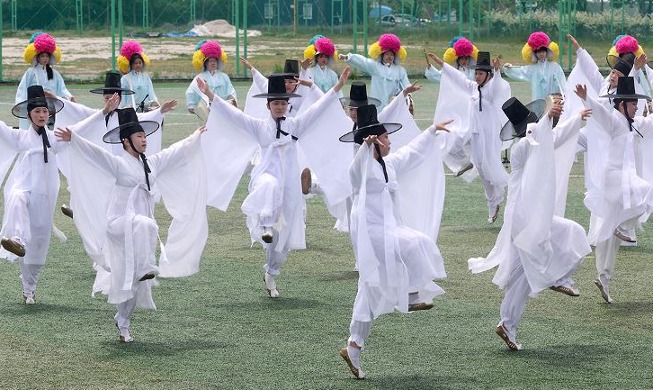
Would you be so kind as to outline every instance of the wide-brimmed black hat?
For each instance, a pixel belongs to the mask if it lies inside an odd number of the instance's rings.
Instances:
[[[284,80],[285,78],[283,74],[273,74],[268,77],[268,93],[258,94],[252,97],[257,98],[280,99],[287,99],[293,97],[301,97],[301,95],[293,93],[287,93]]]
[[[484,51],[479,51],[475,65],[470,65],[469,68],[472,69],[491,71],[493,70],[493,66],[491,65],[490,52]]]
[[[341,97],[340,100],[341,104],[345,107],[359,107],[363,105],[367,105],[372,104],[376,106],[381,106],[381,101],[374,98],[368,97],[365,83],[360,81],[354,81],[351,85],[349,97]]]
[[[284,65],[283,75],[285,79],[294,79],[294,78],[299,76],[299,62],[298,60],[290,59],[286,59]]]
[[[617,81],[617,88],[615,94],[610,94],[599,96],[603,98],[631,100],[645,99],[649,101],[652,99],[649,96],[636,93],[635,89],[634,78],[632,77],[619,77]]]
[[[547,113],[553,104],[552,98],[544,99],[539,99],[524,105],[515,97],[511,97],[502,105],[502,109],[509,121],[502,127],[500,134],[501,141],[509,141],[516,137],[524,137],[528,123],[536,122]]]
[[[635,56],[631,53],[627,53],[622,56],[618,56],[610,55],[606,56],[606,61],[611,69],[617,70],[623,74],[623,76],[628,76],[630,73],[634,64]]]
[[[401,129],[402,125],[399,123],[379,123],[377,116],[377,110],[376,105],[362,105],[357,108],[358,126],[356,129],[343,135],[338,139],[342,142],[354,142],[358,144],[362,144],[365,138],[371,135],[381,135],[385,133],[391,134]]]
[[[61,100],[54,98],[46,97],[42,86],[38,85],[28,87],[27,92],[27,100],[17,104],[12,109],[12,114],[17,117],[23,119],[27,119],[29,112],[33,109],[39,107],[47,107],[49,111],[49,116],[53,116],[63,108],[64,104]]]
[[[134,91],[127,89],[121,87],[121,76],[118,72],[112,71],[108,71],[106,74],[104,87],[90,90],[91,93],[100,94],[111,94],[116,93],[128,95],[134,94]]]
[[[147,137],[159,129],[159,123],[152,121],[139,121],[136,111],[132,108],[126,108],[124,109],[116,110],[118,115],[119,125],[106,133],[103,137],[103,141],[106,143],[115,144],[119,144],[124,139],[137,132],[145,132]]]

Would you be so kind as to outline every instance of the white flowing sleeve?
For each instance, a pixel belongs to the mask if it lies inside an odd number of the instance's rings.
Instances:
[[[0,183],[3,183],[8,170],[14,160],[19,148],[19,131],[25,131],[21,130],[13,129],[5,124],[6,123],[0,121]]]
[[[438,235],[444,203],[445,187],[444,169],[436,135],[432,126],[420,134],[411,142],[385,158],[386,163],[393,166],[397,174],[397,180],[399,184],[398,199],[399,208],[403,222],[408,226],[423,233],[435,241]]]
[[[575,70],[577,66],[594,90],[599,91],[604,80],[604,78],[601,74],[597,65],[587,51],[581,48],[579,48],[576,53],[577,54],[576,65]]]
[[[214,99],[209,114],[207,125],[207,131],[203,134],[201,145],[207,173],[207,204],[226,212],[231,199],[244,172],[259,144],[254,129],[244,130],[247,125],[259,126],[262,120],[250,117],[221,99]]]
[[[167,241],[161,253],[161,258],[159,264],[161,277],[180,277],[192,275],[198,272],[201,255],[208,237],[208,225],[206,211],[207,185],[207,175],[202,156],[201,141],[201,133],[196,132],[187,138],[154,155],[148,159],[157,173],[156,180],[166,208],[172,219],[168,232]]]
[[[299,139],[298,143],[308,162],[311,169],[315,172],[328,204],[333,206],[347,199],[351,193],[351,186],[346,174],[350,162],[352,158],[352,144],[340,142],[338,138],[351,127],[351,120],[346,116],[336,93],[331,89],[316,103],[309,106],[296,117],[287,119],[295,124],[295,133]]]
[[[555,198],[555,215],[564,218],[565,213],[568,188],[569,175],[574,161],[579,132],[582,126],[582,119],[579,113],[560,123],[553,129],[554,144],[555,176],[555,187],[556,191]],[[547,117],[540,120],[548,119]]]
[[[108,260],[104,258],[103,250],[106,238],[107,213],[110,197],[114,187],[120,164],[119,158],[81,137],[73,131],[70,143],[70,165],[71,169],[68,178],[71,206],[76,214],[73,220],[79,232],[86,251],[93,261],[100,266],[108,270],[110,268]],[[92,122],[87,125],[92,126]]]

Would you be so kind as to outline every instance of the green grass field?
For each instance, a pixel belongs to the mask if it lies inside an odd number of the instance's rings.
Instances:
[[[0,262],[0,389],[507,389],[643,389],[653,387],[653,293],[651,289],[653,240],[650,227],[639,234],[639,247],[620,250],[611,292],[616,303],[605,305],[592,281],[595,276],[593,256],[589,255],[574,278],[583,295],[575,299],[548,290],[529,301],[518,336],[526,349],[512,354],[494,333],[503,292],[491,283],[493,272],[476,275],[467,272],[466,259],[488,254],[500,229],[502,217],[492,227],[486,224],[486,206],[479,181],[468,184],[448,174],[444,214],[438,244],[444,256],[448,278],[438,283],[447,291],[432,310],[409,315],[389,314],[377,320],[362,357],[362,366],[369,378],[356,382],[337,353],[345,343],[357,282],[349,236],[332,230],[333,221],[319,198],[308,199],[307,250],[292,252],[278,280],[281,299],[267,299],[262,281],[264,252],[260,247],[251,248],[240,205],[246,194],[247,176],[243,180],[226,214],[209,208],[210,234],[199,273],[189,278],[161,280],[154,293],[158,311],[136,311],[131,325],[136,341],[130,345],[120,344],[112,318],[115,309],[102,297],[90,297],[94,273],[71,220],[56,212],[55,224],[69,236],[65,244],[53,238],[47,263],[42,272],[36,306],[22,306],[17,263]],[[197,122],[183,107],[185,84],[155,84],[160,99],[178,98],[181,106],[166,118],[165,141],[167,145],[191,133]],[[589,216],[583,205],[582,165],[574,167],[567,207],[568,216],[587,227]],[[416,114],[420,125],[426,128],[432,116],[438,86],[428,83],[416,97]],[[0,120],[15,123],[10,113],[16,87],[4,86],[0,88]],[[99,108],[100,97],[85,92],[92,86],[70,86],[81,102]],[[526,100],[530,93],[525,83],[513,83],[513,93]],[[158,206],[157,217],[163,234],[169,222],[165,210]],[[248,84],[237,83],[238,95],[243,98]],[[58,203],[68,202],[64,182]]]

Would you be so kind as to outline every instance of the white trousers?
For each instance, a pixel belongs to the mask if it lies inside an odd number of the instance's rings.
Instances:
[[[136,305],[137,298],[135,297],[128,300],[115,305],[117,310],[117,312],[114,317],[114,319],[119,328],[120,334],[125,334],[129,331],[130,325],[130,320],[133,313],[135,309]]]
[[[280,274],[281,268],[287,259],[288,250],[284,250],[280,252],[278,252],[274,249],[278,241],[278,232],[273,229],[273,239],[272,243],[266,245],[265,251],[266,253],[266,262],[264,266],[265,271],[270,274],[275,276]]]
[[[373,321],[368,322],[356,321],[352,319],[350,326],[350,336],[347,343],[355,342],[354,343],[363,349],[365,341],[368,338],[371,332]]]
[[[607,240],[597,243],[595,249],[595,257],[597,273],[599,276],[604,275],[609,281],[614,273],[614,271],[618,249],[623,241],[612,234]],[[625,232],[634,231],[638,218],[636,217],[622,223],[619,227],[619,229]]]
[[[511,340],[516,340],[516,332],[526,307],[527,300],[532,291],[520,260],[513,262],[514,267],[510,274],[508,282],[504,290],[504,298],[500,307],[500,312],[501,320],[498,325],[503,324]],[[571,275],[577,270],[574,268],[566,275],[551,285],[565,285],[572,284]]]
[[[20,274],[21,282],[22,280],[23,295],[27,297],[33,297],[35,292],[36,292],[37,284],[40,272],[43,266],[39,265],[25,264],[23,259],[19,257]]]

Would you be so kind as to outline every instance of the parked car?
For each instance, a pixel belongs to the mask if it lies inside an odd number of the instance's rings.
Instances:
[[[394,17],[397,25],[408,27],[412,27],[417,26],[420,24],[418,19],[415,17],[409,14],[395,14]]]
[[[376,21],[376,22],[382,26],[392,27],[396,26],[397,23],[394,16],[392,15],[385,15]]]

